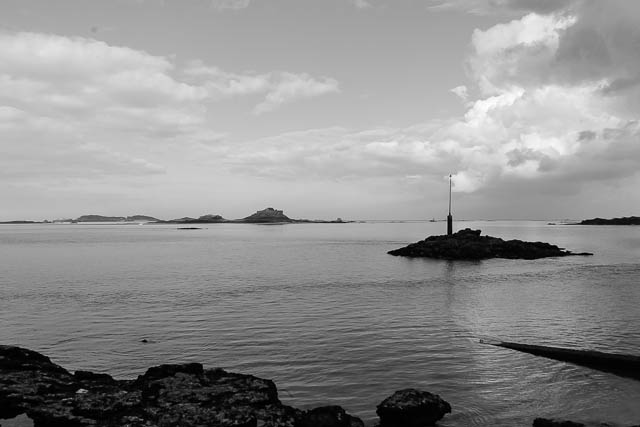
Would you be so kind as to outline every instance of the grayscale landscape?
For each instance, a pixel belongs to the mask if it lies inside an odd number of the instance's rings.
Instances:
[[[623,0],[1,0],[0,15],[0,427],[489,427],[633,427],[640,422],[640,2]]]

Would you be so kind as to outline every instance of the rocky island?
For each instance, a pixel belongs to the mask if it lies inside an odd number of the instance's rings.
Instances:
[[[295,221],[284,215],[283,210],[278,210],[271,207],[265,208],[267,209],[257,211],[257,212],[238,221],[238,222],[257,223],[289,223]]]
[[[587,219],[582,221],[577,225],[640,225],[640,217],[634,216],[626,217],[607,219],[599,218]]]
[[[424,257],[451,260],[477,260],[495,258],[520,259],[535,259],[547,257],[556,257],[576,255],[593,255],[589,252],[575,253],[563,249],[551,244],[542,242],[527,242],[519,240],[505,240],[490,236],[481,236],[481,231],[467,228],[451,235],[430,236],[424,240],[414,243],[402,248],[387,252],[394,256],[417,257]]]

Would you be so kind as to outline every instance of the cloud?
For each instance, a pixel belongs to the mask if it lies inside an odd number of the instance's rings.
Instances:
[[[112,46],[94,39],[37,33],[0,32],[0,120],[0,169],[5,180],[63,180],[72,178],[101,179],[107,176],[134,177],[165,174],[169,172],[167,152],[174,146],[218,142],[222,139],[207,115],[208,105],[234,97],[257,96],[256,112],[272,111],[286,103],[338,91],[338,81],[328,78],[315,78],[305,73],[230,73],[200,62],[194,62],[182,67],[173,59],[126,47]]]
[[[254,112],[258,114],[271,111],[277,108],[281,105],[303,98],[309,98],[331,93],[339,92],[338,84],[337,80],[329,78],[316,79],[307,74],[302,74],[282,73],[270,87],[264,101],[255,107]]]
[[[452,88],[450,91],[460,98],[461,100],[466,101],[468,98],[468,90],[466,86],[463,85]]]
[[[262,74],[254,73],[229,73],[214,67],[208,67],[199,62],[193,62],[183,71],[186,75],[200,80],[202,86],[206,88],[211,97],[220,98],[243,95],[264,94],[265,98],[252,110],[256,115],[272,111],[282,105],[306,98],[311,98],[327,94],[339,92],[339,84],[337,80],[328,77],[316,78],[306,73],[274,72]]]
[[[558,7],[548,14],[527,13],[521,18],[473,32],[469,60],[470,79],[479,90],[480,98],[470,100],[466,86],[458,86],[451,91],[468,101],[465,116],[404,128],[381,128],[365,131],[336,128],[290,133],[248,142],[227,157],[236,172],[285,179],[298,177],[342,181],[366,180],[376,176],[400,183],[409,175],[414,183],[419,176],[423,184],[437,182],[452,171],[456,192],[498,195],[496,188],[506,191],[501,197],[522,189],[543,193],[577,192],[598,183],[613,183],[636,175],[640,151],[638,118],[640,114],[640,59],[639,14],[633,14],[623,2],[607,3],[606,14],[600,2],[582,2],[573,4],[571,11]],[[528,2],[505,2],[503,6],[524,8]],[[590,39],[582,42],[584,34],[591,34]]]

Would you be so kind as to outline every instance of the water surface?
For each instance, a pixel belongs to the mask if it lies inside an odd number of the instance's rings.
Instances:
[[[572,250],[594,252],[596,256],[521,260],[490,260],[478,262],[453,262],[392,257],[385,252],[433,234],[442,234],[445,223],[383,223],[263,225],[212,224],[201,230],[181,230],[165,225],[0,225],[0,343],[18,345],[41,351],[66,368],[108,372],[117,377],[133,378],[153,364],[191,361],[274,379],[285,403],[304,408],[337,403],[370,424],[375,420],[375,405],[398,388],[415,387],[439,394],[453,405],[453,412],[441,422],[441,426],[528,426],[536,416],[569,418],[586,422],[607,421],[622,425],[640,422],[640,382],[567,364],[477,343],[479,337],[489,336],[512,341],[640,354],[640,227],[608,226],[550,226],[543,222],[459,222],[455,226],[477,228],[492,236],[546,241]]]

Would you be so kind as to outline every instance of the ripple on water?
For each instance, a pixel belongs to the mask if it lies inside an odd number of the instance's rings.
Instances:
[[[444,427],[529,425],[536,416],[571,418],[588,422],[605,421],[630,425],[640,420],[640,383],[580,367],[477,343],[481,335],[505,340],[640,354],[640,294],[638,286],[640,252],[618,230],[594,231],[598,236],[592,247],[577,227],[549,228],[528,224],[527,239],[560,242],[565,246],[597,252],[592,259],[503,260],[469,263],[403,259],[386,255],[387,250],[430,233],[429,224],[343,224],[338,227],[317,224],[274,228],[221,225],[192,235],[162,227],[102,227],[22,228],[19,234],[0,227],[0,310],[0,342],[18,344],[41,351],[69,369],[89,369],[131,379],[158,363],[193,361],[274,379],[284,402],[302,407],[338,403],[371,424],[376,420],[375,405],[399,388],[414,387],[437,393],[452,404],[453,412],[440,423]],[[490,234],[517,238],[521,230],[506,223],[490,223],[479,228],[493,227]],[[624,251],[617,249],[622,240],[627,241]]]

